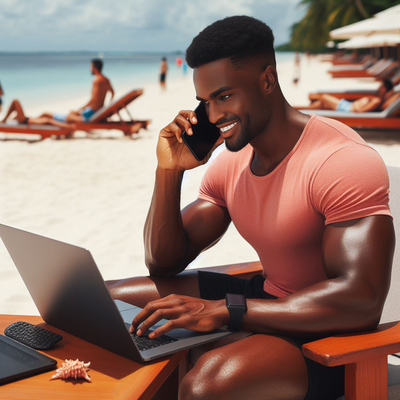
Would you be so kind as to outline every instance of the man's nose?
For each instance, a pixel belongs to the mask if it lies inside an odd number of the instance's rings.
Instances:
[[[223,112],[222,111],[218,106],[214,104],[210,104],[208,108],[208,117],[209,121],[213,124],[217,124],[224,116]]]

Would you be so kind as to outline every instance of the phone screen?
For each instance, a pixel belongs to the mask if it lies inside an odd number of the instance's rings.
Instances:
[[[184,131],[182,135],[182,139],[197,160],[202,161],[207,155],[219,138],[220,136],[220,130],[213,124],[209,121],[204,104],[200,103],[194,111],[195,111],[197,119],[197,124],[192,124],[193,135],[189,135]]]

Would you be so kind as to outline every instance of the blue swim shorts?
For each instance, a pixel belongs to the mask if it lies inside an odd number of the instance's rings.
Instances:
[[[90,107],[86,107],[82,110],[81,114],[83,118],[84,121],[88,121],[90,118],[96,111],[94,110]]]
[[[94,110],[90,107],[86,107],[81,111],[81,115],[83,119],[83,121],[88,121],[90,118],[96,111]],[[54,119],[61,122],[66,122],[67,114],[59,113],[53,113],[53,119]]]
[[[348,101],[344,99],[341,99],[339,102],[336,110],[338,111],[347,112],[351,112],[352,102]]]
[[[66,120],[67,114],[59,113],[53,113],[53,119],[61,122],[65,122]]]

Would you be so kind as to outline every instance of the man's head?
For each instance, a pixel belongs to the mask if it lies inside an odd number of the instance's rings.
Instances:
[[[198,99],[205,104],[210,122],[216,124],[220,129],[227,148],[232,151],[238,151],[249,143],[265,129],[271,117],[274,103],[272,94],[277,83],[275,56],[273,46],[274,37],[270,28],[259,20],[246,16],[234,16],[216,22],[206,28],[195,37],[187,50],[186,57],[188,65],[194,68],[194,82]]]
[[[95,74],[95,72],[101,73],[103,66],[103,61],[100,59],[96,58],[91,60],[91,70],[92,74]]]

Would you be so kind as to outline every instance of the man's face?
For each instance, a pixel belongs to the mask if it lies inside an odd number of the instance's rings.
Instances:
[[[95,68],[93,64],[94,63],[91,63],[90,70],[91,74],[94,75],[95,73]]]
[[[268,114],[265,109],[265,98],[262,93],[260,83],[262,68],[250,67],[238,70],[233,69],[230,59],[222,59],[194,69],[194,83],[198,100],[204,101],[210,122],[220,127],[220,134],[224,138],[227,149],[236,152],[243,148],[264,129],[268,121]]]

